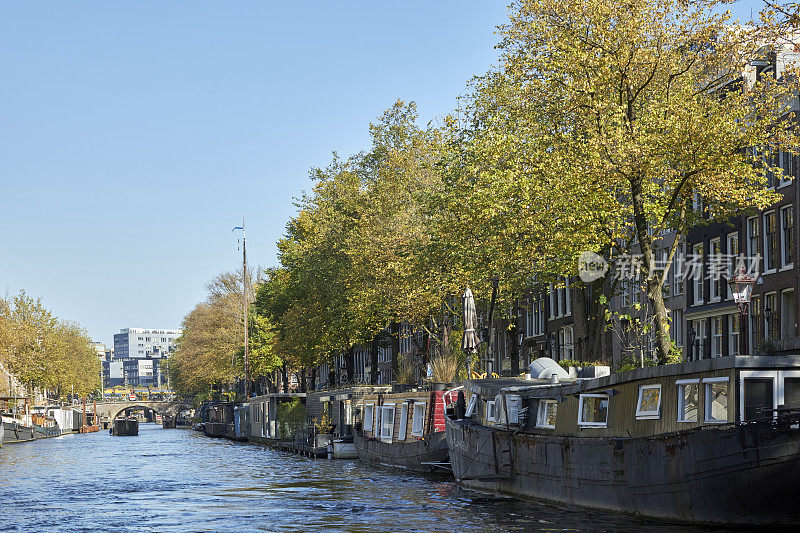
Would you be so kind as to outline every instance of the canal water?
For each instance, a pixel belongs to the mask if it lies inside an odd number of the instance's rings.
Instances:
[[[456,487],[447,477],[417,475],[385,468],[377,468],[354,461],[313,460],[276,451],[257,445],[209,438],[190,430],[164,430],[154,424],[141,424],[139,437],[111,437],[107,431],[86,435],[70,435],[28,443],[4,445],[0,451],[0,531],[154,531],[350,531],[672,531],[687,531],[684,527],[476,493]]]

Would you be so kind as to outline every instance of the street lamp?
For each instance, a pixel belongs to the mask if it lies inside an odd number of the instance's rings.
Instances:
[[[695,340],[697,336],[697,333],[691,325],[688,331],[688,338],[690,351],[689,355],[691,361],[695,358]]]
[[[745,327],[749,304],[751,299],[753,287],[756,283],[756,279],[747,275],[744,266],[741,265],[739,273],[734,276],[729,278],[728,282],[734,301],[738,306],[740,312],[739,331],[739,354],[744,355],[747,351],[747,342],[746,338],[747,328]],[[765,315],[768,321],[768,314],[769,308],[765,308]]]

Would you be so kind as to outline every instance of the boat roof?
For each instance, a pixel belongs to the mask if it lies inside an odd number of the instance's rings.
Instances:
[[[533,396],[539,391],[543,395],[552,394],[555,387],[563,394],[571,394],[587,390],[601,389],[628,382],[654,378],[709,372],[714,370],[760,368],[758,369],[791,368],[800,369],[800,355],[788,355],[786,356],[729,356],[679,363],[646,367],[624,372],[613,373],[607,376],[586,379],[572,378],[555,383],[544,379],[529,379],[513,377],[469,381],[465,386],[467,390],[484,396],[495,395],[501,392],[522,393]]]

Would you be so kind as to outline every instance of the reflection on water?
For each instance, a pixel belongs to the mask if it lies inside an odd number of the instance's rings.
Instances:
[[[448,478],[414,475],[351,461],[313,460],[279,452],[256,445],[208,438],[190,430],[164,430],[153,424],[141,424],[139,437],[113,437],[104,432],[85,435],[71,435],[30,443],[7,445],[0,449],[0,531],[60,530],[73,532],[103,530],[132,531],[461,531],[678,531],[686,528],[611,515],[480,494],[458,488]]]

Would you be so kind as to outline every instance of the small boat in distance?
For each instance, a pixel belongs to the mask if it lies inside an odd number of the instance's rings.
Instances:
[[[133,416],[128,417],[119,417],[114,419],[112,427],[109,431],[111,435],[118,436],[138,436],[138,428],[139,422],[137,417]]]

